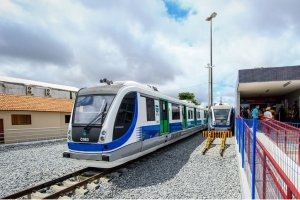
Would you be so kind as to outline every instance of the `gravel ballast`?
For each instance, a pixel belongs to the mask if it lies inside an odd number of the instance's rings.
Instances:
[[[226,149],[222,158],[219,153],[220,139],[216,139],[206,154],[202,156],[202,151],[205,143],[203,138],[197,134],[160,150],[148,156],[119,178],[114,179],[110,182],[103,185],[105,188],[91,192],[83,198],[115,198],[119,199],[128,198],[134,198],[144,199],[155,198],[166,199],[189,198],[232,199],[241,198],[239,173],[234,142],[234,138],[227,139],[226,144]]]
[[[107,183],[102,183],[100,189],[91,191],[82,198],[140,198],[164,198],[168,199],[181,198],[241,198],[238,164],[237,163],[234,142],[234,138],[227,139],[226,144],[228,144],[223,157],[219,156],[219,145],[212,144],[212,148],[207,151],[206,155],[202,155],[202,151],[204,146],[204,139],[198,134],[195,135],[159,150],[143,158],[139,161],[129,165],[129,170],[120,176]],[[26,147],[14,148],[0,152],[0,197],[58,177],[85,167],[83,163],[69,159],[62,158],[62,152],[67,149],[66,142],[54,142],[47,144]],[[216,138],[215,143],[221,143]]]
[[[84,165],[74,160],[62,158],[62,154],[67,148],[66,141],[53,141],[46,143],[45,142],[39,143],[35,142],[31,144],[29,143],[25,145],[9,145],[1,148],[0,155],[0,197],[6,196],[10,194],[44,182],[57,178],[61,176],[78,170],[85,167]]]

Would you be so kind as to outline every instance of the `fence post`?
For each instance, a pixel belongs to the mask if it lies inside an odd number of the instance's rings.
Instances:
[[[239,144],[239,118],[236,118],[236,126],[235,124],[236,131],[235,129],[236,133],[236,136],[237,144]]]
[[[298,163],[300,166],[300,135],[299,137],[299,141],[298,145],[299,143],[298,148]]]
[[[266,199],[266,155],[264,151],[263,152],[263,180],[262,180],[263,182],[263,186],[262,191],[263,191],[262,195],[263,195],[262,199]]]
[[[244,126],[245,128],[244,123],[244,118],[242,118],[241,122],[242,120],[242,125],[241,129],[242,127],[241,134],[242,138],[241,143],[242,159],[242,168],[244,168],[244,152],[245,154],[244,147],[245,142],[244,137],[245,133]]]
[[[252,190],[252,199],[255,199],[255,182],[256,162],[255,164],[256,158],[255,159],[256,155],[256,139],[257,119],[253,119],[253,132],[252,137],[253,135],[252,144],[252,186],[251,184]]]

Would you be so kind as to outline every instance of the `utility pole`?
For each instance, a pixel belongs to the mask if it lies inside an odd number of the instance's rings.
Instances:
[[[213,12],[206,20],[206,21],[210,21],[210,64],[208,64],[209,73],[208,84],[208,109],[209,113],[208,120],[208,130],[211,130],[212,117],[211,108],[212,104],[213,106],[213,76],[212,69],[213,65],[212,58],[212,19],[216,17],[217,13],[215,12]]]
[[[206,21],[210,21],[210,64],[208,66],[209,71],[208,88],[208,105],[209,111],[213,103],[213,76],[212,69],[213,65],[212,56],[212,19],[216,17],[217,14],[218,13],[214,12],[206,19]]]

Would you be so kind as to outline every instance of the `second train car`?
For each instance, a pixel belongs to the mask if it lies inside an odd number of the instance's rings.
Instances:
[[[159,93],[156,88],[130,81],[119,81],[111,84],[88,88],[81,89],[78,93],[75,102],[67,134],[68,151],[64,152],[63,157],[89,161],[89,165],[104,168],[111,168],[122,164],[154,151],[160,148],[207,128],[207,111],[203,108],[186,101],[179,100]]]

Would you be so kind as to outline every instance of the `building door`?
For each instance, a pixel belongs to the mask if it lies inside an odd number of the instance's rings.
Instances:
[[[164,100],[160,100],[160,131],[161,135],[168,133],[169,133],[169,118],[168,101]]]
[[[0,144],[3,144],[4,142],[4,128],[3,119],[0,119]]]
[[[183,127],[184,129],[187,128],[187,115],[186,106],[183,106],[182,110],[183,118]]]

